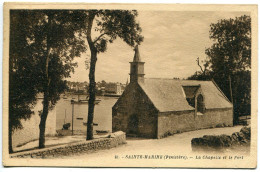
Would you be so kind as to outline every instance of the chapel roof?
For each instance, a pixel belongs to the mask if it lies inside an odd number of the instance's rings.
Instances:
[[[204,81],[186,80],[182,80],[154,78],[145,78],[144,83],[139,83],[140,86],[155,106],[160,112],[175,111],[194,110],[194,107],[190,106],[187,101],[185,96],[184,87],[190,87],[194,86],[196,87],[200,87],[204,97],[205,109],[226,108],[231,108],[232,104],[229,101],[216,85],[211,81]]]

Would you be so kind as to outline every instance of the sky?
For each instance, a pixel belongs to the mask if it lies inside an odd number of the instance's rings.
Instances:
[[[198,56],[202,60],[206,59],[205,50],[213,44],[209,37],[210,23],[216,23],[221,19],[226,19],[238,17],[249,13],[241,12],[218,12],[174,11],[138,11],[139,14],[137,20],[141,27],[144,40],[139,47],[141,58],[145,63],[144,69],[146,78],[186,78],[190,76],[200,69],[197,64],[196,60]],[[118,38],[118,39],[111,44],[109,44],[105,53],[98,54],[98,58],[96,66],[96,81],[117,82],[126,83],[127,79],[129,80],[130,65],[129,62],[133,61],[134,53],[133,48],[128,45]],[[68,80],[81,82],[86,81],[88,82],[88,75],[89,71],[86,68],[85,62],[90,56],[90,52],[88,51],[74,61],[78,62],[78,66],[75,71]]]

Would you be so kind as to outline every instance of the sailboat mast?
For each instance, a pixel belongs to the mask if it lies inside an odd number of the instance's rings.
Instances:
[[[65,113],[64,124],[66,123],[66,110],[65,108]]]
[[[78,103],[80,99],[79,98],[79,86],[78,89]]]

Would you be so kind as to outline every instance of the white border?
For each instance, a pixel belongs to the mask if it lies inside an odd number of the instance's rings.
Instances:
[[[257,4],[259,5],[259,0],[220,0],[216,1],[204,0],[153,0],[108,0],[110,1],[102,0],[77,0],[69,1],[59,0],[55,0],[55,2],[83,2],[88,3],[86,2],[93,3],[166,3],[199,4]],[[35,172],[37,169],[37,172],[45,172],[46,170],[51,171],[56,171],[71,172],[72,170],[81,171],[83,170],[98,171],[104,170],[104,169],[105,168],[91,168],[86,169],[80,168],[75,169],[69,168],[47,168],[49,169],[43,168],[3,168],[2,164],[1,163],[1,167],[0,171],[4,171],[4,172],[8,171],[10,172],[18,170],[21,172]],[[50,0],[34,0],[36,1],[28,0],[27,1],[21,0],[7,0],[5,1],[1,0],[0,19],[0,26],[1,26],[0,30],[1,34],[0,45],[1,45],[0,52],[1,56],[3,53],[3,2],[54,2]],[[118,171],[124,170],[129,171],[135,170],[136,171],[149,171],[153,169],[142,169],[144,168],[138,169],[134,168],[130,169],[112,168],[108,168],[107,170],[106,168],[105,170]],[[1,59],[0,66],[1,70],[0,71],[0,82],[2,83],[2,61]],[[173,170],[182,171],[190,171],[191,169],[175,169]],[[230,172],[230,169],[216,169],[213,171],[224,171],[229,170]],[[0,110],[1,111],[0,122],[2,125],[2,105]],[[0,86],[0,95],[2,98],[2,85],[1,83]],[[0,127],[1,133],[0,131],[1,141],[2,139],[2,127]],[[192,169],[193,172],[194,171],[200,171],[203,169]],[[257,165],[259,165],[259,148],[258,151],[258,161]],[[258,133],[258,146],[259,144],[259,131]],[[259,72],[258,71],[258,81],[260,78]],[[159,169],[160,171],[163,170],[171,170],[169,169]],[[2,153],[1,154],[0,159],[2,163]],[[258,46],[260,41],[258,36]],[[258,107],[260,107],[260,102],[258,102]],[[0,152],[2,152],[2,151],[2,147],[1,145]],[[1,97],[0,102],[2,104],[2,99]],[[258,19],[258,23],[260,23],[259,17]],[[258,132],[260,128],[258,124]],[[259,60],[258,62],[258,66],[260,64]],[[258,90],[260,86],[258,84]],[[241,170],[235,170],[238,171],[243,171]],[[259,29],[259,24],[258,26],[258,31]],[[208,170],[210,169],[206,169],[204,170]],[[232,171],[235,169],[231,169]],[[259,6],[258,8],[259,11]],[[259,58],[259,53],[258,56]],[[259,94],[258,97],[259,99]],[[259,117],[259,112],[258,115]]]

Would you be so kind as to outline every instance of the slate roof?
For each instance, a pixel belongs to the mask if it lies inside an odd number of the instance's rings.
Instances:
[[[231,108],[232,105],[215,84],[211,81],[203,81],[185,80],[163,79],[159,78],[157,79],[151,79],[145,78],[144,83],[138,83],[150,99],[154,105],[160,112],[175,111],[194,110],[194,108],[188,104],[187,100],[186,100],[184,91],[183,86],[196,86],[200,85],[202,92],[204,96],[205,107],[206,109],[225,108]]]

